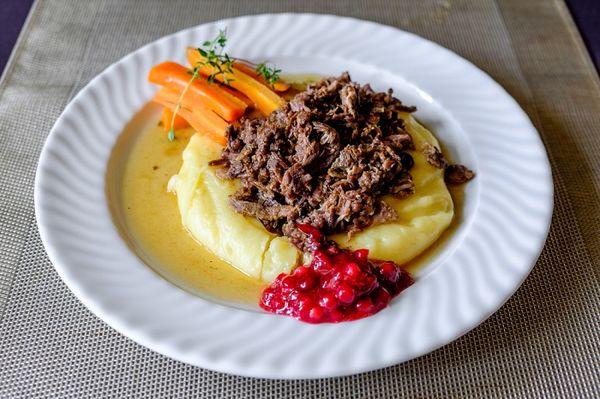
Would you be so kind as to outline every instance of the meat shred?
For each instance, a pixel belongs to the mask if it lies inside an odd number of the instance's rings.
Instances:
[[[475,173],[465,166],[460,164],[450,164],[445,158],[440,150],[436,147],[430,144],[426,143],[422,149],[424,155],[428,163],[437,168],[444,169],[444,178],[446,183],[454,185],[459,185],[467,182],[475,177]]]

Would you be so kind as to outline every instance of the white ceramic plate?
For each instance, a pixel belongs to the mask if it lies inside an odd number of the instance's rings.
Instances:
[[[219,371],[248,376],[276,378],[310,378],[345,375],[393,365],[424,354],[454,340],[486,319],[514,293],[534,265],[547,235],[552,209],[552,179],[546,154],[538,134],[521,108],[500,86],[478,68],[448,50],[412,34],[370,22],[324,15],[281,14],[243,17],[206,24],[173,34],[139,49],[106,69],[81,91],[66,108],[49,135],[39,162],[35,186],[35,205],[40,234],[50,258],[65,283],[91,311],[126,336],[155,351],[187,363]],[[404,103],[417,105],[416,117],[431,128],[456,160],[468,165],[477,172],[477,178],[466,186],[464,210],[460,226],[443,248],[417,275],[417,282],[393,302],[390,307],[372,317],[349,323],[310,325],[288,318],[224,305],[194,296],[164,281],[131,252],[113,224],[105,192],[105,175],[111,150],[126,123],[143,107],[156,89],[145,80],[150,66],[165,60],[184,61],[184,48],[214,37],[220,28],[227,27],[230,54],[249,60],[272,60],[287,73],[337,74],[348,69],[354,79],[381,89],[392,87]]]

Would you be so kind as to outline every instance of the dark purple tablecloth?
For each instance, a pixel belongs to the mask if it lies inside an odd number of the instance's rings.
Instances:
[[[597,70],[600,72],[600,0],[566,0],[572,15],[579,29],[583,39],[594,62]]]
[[[0,73],[4,69],[30,8],[34,0],[0,0]],[[566,0],[570,10],[590,53],[598,71],[600,71],[600,0]]]
[[[0,0],[0,74],[4,69],[16,40],[22,27],[27,15],[34,0]]]

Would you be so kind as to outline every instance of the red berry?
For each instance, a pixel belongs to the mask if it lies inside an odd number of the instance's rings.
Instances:
[[[298,297],[302,294],[295,290],[293,290],[290,292],[285,293],[286,297],[286,301],[294,303],[293,302],[297,301]]]
[[[336,295],[337,299],[341,302],[347,304],[349,304],[353,302],[355,297],[355,293],[353,289],[347,285],[343,283],[337,288]]]
[[[311,320],[315,322],[321,320],[325,314],[325,312],[323,308],[317,305],[311,308],[308,315]]]
[[[344,315],[340,310],[336,309],[332,310],[331,310],[329,314],[329,319],[333,322],[339,322],[343,320],[344,320]]]
[[[324,278],[324,281],[327,281],[326,285],[322,288],[334,288],[338,286],[343,280],[343,275],[340,271],[336,271]]]
[[[330,264],[331,262],[329,258],[324,252],[318,250],[314,252],[312,263],[311,265],[313,269],[318,271],[321,270],[329,269],[330,268]]]
[[[308,267],[304,266],[299,266],[294,270],[293,275],[297,277],[305,275],[308,273],[309,273],[310,269]]]
[[[323,234],[316,228],[308,224],[297,224],[298,229],[300,230],[304,233],[309,236],[310,240],[316,243],[320,242],[323,238]]]
[[[320,276],[320,280],[319,287],[324,289],[329,287],[333,284],[331,283],[330,282],[331,276],[328,274]]]
[[[400,274],[400,269],[392,262],[383,262],[380,267],[380,271],[384,278],[388,281],[392,283],[396,283],[398,281]]]
[[[296,302],[295,307],[299,309],[304,309],[310,307],[314,304],[313,300],[308,296],[306,295],[300,294],[297,299]]]
[[[374,306],[380,309],[384,307],[389,303],[391,299],[391,295],[389,293],[385,288],[381,287],[374,291],[374,296],[373,300]]]
[[[319,301],[319,303],[322,307],[326,309],[331,310],[337,307],[338,303],[338,302],[334,295],[328,292],[324,292],[326,293],[323,293]]]
[[[366,263],[368,259],[368,255],[369,251],[368,249],[360,249],[353,252],[354,256],[358,261],[360,261]]]
[[[350,281],[355,281],[360,277],[362,276],[362,272],[360,268],[356,263],[352,262],[351,262],[345,265],[343,270],[345,275],[348,279]]]
[[[298,278],[297,285],[297,286],[300,290],[305,291],[312,289],[316,284],[317,283],[316,279],[313,275],[309,274],[305,274]]]
[[[282,310],[285,306],[285,302],[279,297],[273,297],[270,302],[270,307],[276,311]]]
[[[282,281],[282,287],[289,290],[291,289],[295,289],[296,287],[297,281],[295,277],[290,275],[287,275]]]
[[[371,313],[373,309],[373,303],[370,298],[367,297],[360,300],[356,303],[356,309],[359,313],[364,314],[366,315]]]
[[[379,286],[379,283],[376,277],[372,274],[367,274],[359,281],[358,286],[360,288],[361,292],[365,293],[365,294],[370,292]]]

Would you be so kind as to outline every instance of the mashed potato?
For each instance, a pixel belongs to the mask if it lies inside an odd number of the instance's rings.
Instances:
[[[218,256],[249,276],[271,282],[280,272],[289,272],[301,261],[301,254],[287,239],[268,232],[256,219],[238,214],[229,206],[228,197],[237,190],[237,182],[219,179],[214,168],[208,166],[208,161],[219,158],[221,147],[206,137],[196,134],[191,139],[183,154],[183,164],[179,173],[170,181],[170,189],[177,194],[178,204],[183,224],[194,238]],[[450,224],[453,217],[453,201],[443,179],[443,171],[428,164],[420,150],[424,142],[440,147],[434,136],[407,113],[404,117],[408,132],[412,135],[417,151],[410,152],[415,162],[411,172],[415,185],[415,194],[401,200],[388,196],[383,199],[397,211],[399,219],[393,223],[371,226],[350,239],[344,233],[330,237],[342,247],[351,249],[368,248],[372,258],[393,261],[402,265],[417,256],[433,243]]]

